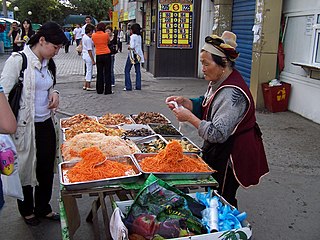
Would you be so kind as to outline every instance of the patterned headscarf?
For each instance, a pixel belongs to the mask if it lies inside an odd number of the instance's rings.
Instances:
[[[236,36],[233,32],[225,31],[222,35],[221,37],[220,37],[216,35],[207,36],[205,39],[205,43],[202,49],[212,54],[229,59],[230,61],[234,61],[238,58],[239,54],[235,49],[237,45],[236,42]]]

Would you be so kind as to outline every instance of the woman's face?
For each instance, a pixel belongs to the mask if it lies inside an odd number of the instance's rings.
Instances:
[[[200,54],[200,61],[202,65],[202,71],[204,74],[204,76],[205,80],[210,81],[216,82],[219,81],[224,69],[223,67],[215,63],[213,59],[212,58],[211,53],[210,53],[206,51],[202,51]]]
[[[26,21],[23,22],[23,26],[25,29],[29,29],[30,28],[30,24]]]
[[[53,43],[48,42],[43,38],[45,37],[41,37],[39,41],[40,41],[40,48],[41,46],[40,52],[41,56],[45,59],[49,59],[53,57],[58,54],[59,51],[62,46],[62,44],[58,45],[53,44]]]

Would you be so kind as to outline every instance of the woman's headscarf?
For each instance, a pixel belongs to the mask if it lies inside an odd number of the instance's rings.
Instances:
[[[225,58],[229,59],[230,61],[234,61],[238,58],[239,54],[235,49],[237,45],[236,40],[236,36],[233,32],[225,31],[222,35],[221,37],[220,37],[216,35],[207,36],[205,39],[205,43],[202,49],[212,54]]]

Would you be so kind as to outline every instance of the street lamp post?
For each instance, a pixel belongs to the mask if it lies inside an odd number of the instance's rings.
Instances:
[[[13,17],[17,20],[19,20],[18,17],[19,7],[17,6],[16,5],[13,9],[15,13],[15,17]]]

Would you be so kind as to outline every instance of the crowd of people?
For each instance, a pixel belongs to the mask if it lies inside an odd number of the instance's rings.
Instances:
[[[75,42],[77,47],[78,55],[82,57],[85,67],[85,75],[84,79],[83,90],[90,91],[95,91],[99,94],[113,94],[112,88],[115,87],[115,78],[114,74],[115,56],[118,52],[122,53],[123,43],[127,43],[129,51],[128,58],[125,68],[125,82],[124,91],[132,91],[130,72],[133,65],[135,67],[136,77],[136,90],[141,90],[141,73],[140,66],[144,61],[142,49],[141,26],[135,22],[126,33],[120,28],[108,26],[102,21],[95,26],[92,22],[92,16],[86,16],[83,26],[77,23],[74,29],[68,28],[63,29],[65,36],[68,40],[64,46],[65,53],[69,53],[69,47]],[[13,52],[21,51],[28,42],[31,36],[35,34],[30,19],[25,19],[19,28],[17,22],[13,22],[7,37],[12,37],[13,41]],[[95,65],[97,69],[96,84],[94,89],[91,84],[94,78],[93,72]],[[138,57],[139,61],[132,61],[133,54]]]

